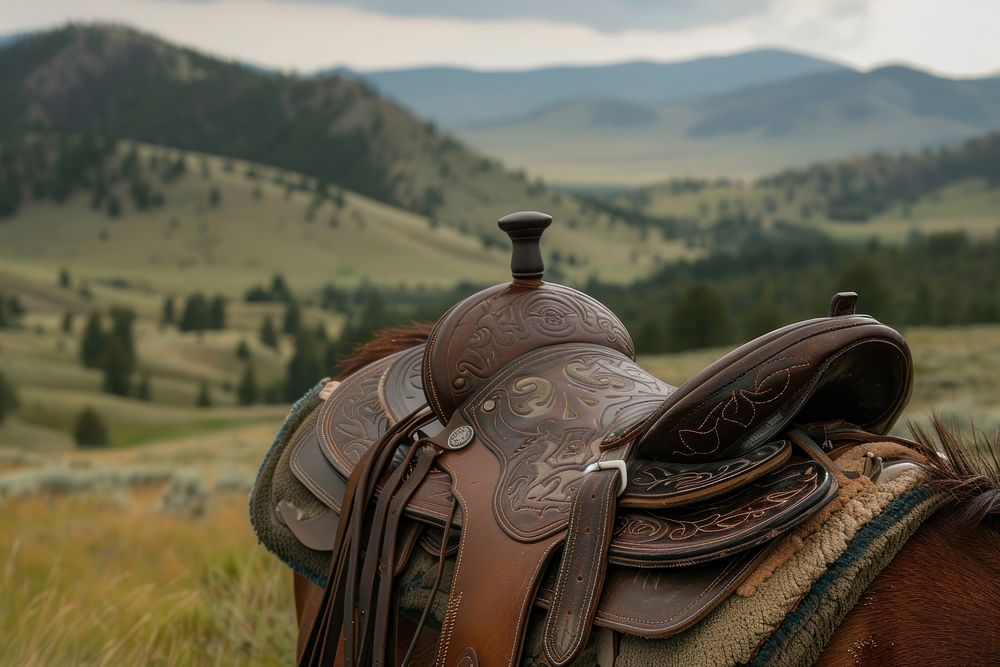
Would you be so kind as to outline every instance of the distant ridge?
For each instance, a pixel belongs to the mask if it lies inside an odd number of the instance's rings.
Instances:
[[[357,72],[352,73],[421,115],[448,127],[518,116],[565,99],[587,97],[612,98],[633,102],[663,103],[728,92],[767,83],[773,83],[820,72],[840,71],[848,68],[830,61],[785,50],[763,49],[732,55],[707,57],[686,61],[666,63],[639,61],[611,65],[546,67],[527,70],[480,71],[453,67],[433,67]]]
[[[589,98],[565,100],[520,116],[464,128],[458,133],[469,143],[515,164],[521,164],[553,181],[576,184],[635,185],[686,176],[723,176],[752,178],[790,166],[875,151],[904,151],[955,144],[972,136],[1000,128],[1000,77],[952,80],[903,66],[887,66],[863,73],[847,69],[827,71],[725,93],[664,104]]]

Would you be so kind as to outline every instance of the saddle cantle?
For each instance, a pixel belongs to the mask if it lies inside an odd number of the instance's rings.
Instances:
[[[322,508],[306,517],[290,502],[277,503],[276,516],[307,549],[329,556],[326,570],[304,572],[326,588],[300,655],[300,665],[329,665],[339,653],[345,664],[393,664],[394,579],[416,548],[455,561],[435,662],[440,665],[517,664],[532,607],[545,608],[542,649],[549,664],[566,665],[578,655],[595,626],[646,637],[666,637],[690,627],[729,595],[786,531],[813,515],[837,494],[836,465],[807,433],[886,433],[909,398],[912,373],[909,349],[898,332],[854,311],[856,295],[837,295],[828,316],[787,326],[741,346],[675,389],[638,366],[627,329],[604,305],[575,289],[544,282],[539,240],[551,217],[528,211],[501,218],[499,225],[512,238],[512,282],[483,290],[452,307],[437,323],[426,343],[379,360],[338,382],[291,439],[288,468]]]

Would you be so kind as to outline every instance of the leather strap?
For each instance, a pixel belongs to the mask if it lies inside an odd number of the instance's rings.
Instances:
[[[557,576],[554,594],[546,619],[543,637],[543,648],[550,663],[558,667],[570,663],[586,644],[598,606],[608,564],[607,551],[613,531],[616,500],[620,485],[617,469],[593,471],[583,477],[574,500],[562,558]]]
[[[517,666],[528,615],[551,555],[565,539],[565,530],[538,541],[525,543],[512,538],[499,526],[493,515],[492,498],[500,472],[499,460],[481,442],[476,440],[459,452],[443,452],[438,463],[449,472],[453,481],[452,491],[463,512],[461,539],[447,607],[440,630],[437,667],[478,664],[505,667]]]

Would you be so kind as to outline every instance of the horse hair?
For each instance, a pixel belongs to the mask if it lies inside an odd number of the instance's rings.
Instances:
[[[935,414],[929,428],[909,422],[908,426],[922,453],[928,462],[924,467],[928,472],[930,485],[949,494],[953,499],[956,516],[964,523],[971,525],[985,523],[995,528],[1000,528],[1000,431],[990,436],[974,428],[969,436],[964,439],[955,428],[947,425]]]

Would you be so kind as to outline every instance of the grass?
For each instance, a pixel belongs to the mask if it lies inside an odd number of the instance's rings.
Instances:
[[[465,189],[454,188],[437,220],[399,209],[351,192],[344,192],[342,208],[329,198],[317,205],[314,192],[287,186],[303,182],[303,176],[256,164],[188,152],[186,174],[166,184],[154,177],[153,186],[165,196],[164,206],[140,211],[133,206],[122,185],[123,212],[113,219],[103,210],[92,210],[88,193],[78,193],[64,203],[28,203],[12,218],[0,221],[0,278],[16,280],[54,274],[62,266],[94,286],[112,279],[123,279],[139,287],[131,297],[141,304],[149,294],[207,289],[232,297],[282,272],[295,290],[310,291],[333,281],[342,288],[368,281],[381,285],[438,286],[464,281],[496,282],[509,275],[507,243],[493,221],[512,210],[534,207],[550,212],[562,223],[546,235],[547,243],[579,261],[560,265],[561,272],[580,283],[592,274],[622,283],[647,272],[659,262],[690,253],[680,244],[659,239],[643,244],[634,230],[613,227],[607,214],[583,210],[575,199],[491,172],[469,174]],[[139,144],[141,159],[175,157],[178,151]],[[209,194],[214,187],[220,194],[220,205],[212,206]],[[486,248],[483,238],[499,243]]]
[[[1000,188],[990,187],[978,178],[948,185],[924,194],[909,207],[898,203],[865,223],[852,223],[832,220],[826,217],[823,197],[801,186],[790,191],[770,186],[750,185],[738,182],[707,185],[699,191],[675,191],[668,183],[642,189],[645,198],[637,210],[647,215],[684,218],[705,226],[718,219],[741,211],[754,218],[759,218],[765,230],[773,229],[778,221],[790,222],[804,228],[822,231],[837,241],[864,242],[874,238],[891,243],[904,243],[915,231],[924,234],[964,231],[973,238],[995,238],[1000,232]],[[624,194],[614,200],[625,208],[634,208],[634,195]],[[803,217],[803,205],[812,208],[809,217]]]

